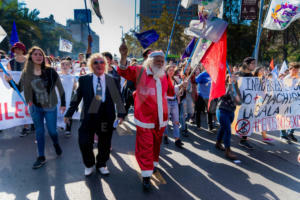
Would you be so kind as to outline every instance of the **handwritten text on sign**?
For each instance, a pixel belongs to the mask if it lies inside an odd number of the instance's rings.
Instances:
[[[239,79],[238,82],[243,104],[238,108],[236,118],[234,122],[234,127],[237,134],[242,135],[250,135],[254,132],[281,130],[300,128],[300,90],[299,79],[287,78],[283,80],[271,79],[263,79],[251,77],[244,77]]]

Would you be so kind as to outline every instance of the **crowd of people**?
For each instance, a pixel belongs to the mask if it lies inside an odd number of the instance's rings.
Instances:
[[[84,173],[87,177],[92,174],[95,166],[101,174],[106,175],[110,173],[106,163],[109,159],[111,148],[112,134],[116,123],[121,124],[130,110],[131,106],[134,106],[134,121],[137,127],[135,156],[142,171],[143,183],[143,188],[148,191],[150,187],[150,177],[157,169],[161,143],[169,145],[170,131],[175,139],[174,145],[180,150],[184,148],[183,137],[189,137],[189,124],[195,124],[198,129],[204,129],[208,131],[218,130],[215,147],[221,151],[225,151],[225,157],[231,160],[236,160],[237,156],[231,151],[231,125],[234,119],[236,106],[243,103],[239,90],[236,84],[238,77],[258,77],[262,79],[272,78],[272,74],[268,68],[263,66],[257,66],[255,58],[249,57],[245,58],[240,66],[232,66],[232,75],[227,75],[226,82],[226,94],[218,99],[213,99],[208,106],[212,79],[202,65],[190,66],[187,58],[179,62],[171,61],[167,63],[163,52],[149,49],[144,50],[143,55],[144,59],[143,63],[138,63],[136,58],[127,58],[128,50],[126,44],[122,43],[119,50],[121,55],[120,61],[114,59],[110,52],[92,53],[89,45],[86,54],[80,53],[77,61],[67,57],[63,58],[46,56],[44,51],[37,46],[31,47],[28,51],[23,43],[17,41],[12,48],[13,58],[9,59],[4,51],[0,51],[1,60],[7,59],[7,71],[22,71],[20,81],[16,84],[19,91],[23,91],[33,122],[33,126],[25,125],[19,135],[23,137],[35,130],[38,156],[33,165],[34,169],[40,168],[46,163],[45,150],[45,140],[44,119],[57,156],[62,155],[62,149],[59,142],[57,127],[57,113],[62,112],[66,126],[65,132],[66,136],[71,136],[72,117],[82,103],[80,126],[78,130],[79,145],[85,167]],[[299,73],[300,63],[291,62],[286,72],[277,78],[284,79],[291,79],[295,84],[299,84]],[[60,78],[69,75],[74,76],[72,98],[69,105],[66,105],[65,91]],[[295,130],[281,130],[280,137],[288,143],[297,142],[297,138],[293,134]],[[249,149],[254,149],[248,141],[247,135],[240,138],[239,145]],[[274,142],[266,133],[262,132],[262,141],[266,143]],[[98,142],[98,156],[94,156],[93,150],[95,138]],[[10,86],[13,80],[11,76],[4,76]],[[58,98],[60,99],[60,106],[57,110]],[[88,37],[90,45],[92,38]],[[57,96],[56,87],[59,95]]]

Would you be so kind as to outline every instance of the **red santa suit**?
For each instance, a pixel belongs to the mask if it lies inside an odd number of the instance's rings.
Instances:
[[[160,147],[164,130],[167,124],[168,116],[167,96],[168,82],[166,74],[159,78],[153,76],[153,74],[149,67],[142,70],[143,66],[129,66],[127,67],[118,67],[117,72],[118,70],[119,75],[128,80],[133,81],[136,85],[136,90],[133,95],[134,101],[134,120],[137,128],[136,135],[136,144],[135,155],[138,163],[142,171],[142,177],[148,177],[152,175],[154,166],[158,166]]]

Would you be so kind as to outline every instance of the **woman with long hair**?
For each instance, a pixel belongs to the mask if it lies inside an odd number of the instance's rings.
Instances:
[[[39,168],[45,164],[46,160],[44,150],[45,152],[45,141],[44,118],[46,121],[46,125],[50,136],[53,142],[54,147],[57,155],[63,154],[58,141],[58,134],[56,129],[57,115],[57,97],[55,89],[56,86],[60,94],[61,102],[61,106],[60,108],[61,112],[65,112],[65,94],[59,77],[56,71],[52,68],[46,65],[46,57],[44,51],[40,47],[34,46],[29,50],[27,59],[18,84],[16,84],[18,89],[24,92],[26,102],[29,106],[30,114],[34,123],[35,128],[36,132],[36,138],[38,150],[38,157],[36,161],[33,165],[33,169]],[[12,80],[12,76],[5,76],[5,79],[8,81]]]
[[[222,96],[219,101],[218,104],[216,112],[217,118],[220,124],[220,129],[219,127],[217,139],[215,146],[218,150],[225,151],[225,157],[231,160],[236,160],[237,156],[236,155],[232,153],[230,146],[231,146],[231,125],[234,119],[235,112],[236,108],[236,105],[241,105],[242,102],[240,92],[237,86],[237,77],[233,74],[230,78],[228,75],[226,82],[227,87],[225,95]],[[235,95],[234,91],[233,87],[235,87],[236,94]],[[223,147],[222,142],[223,140],[225,148]]]
[[[174,86],[175,82],[173,78],[176,67],[176,65],[172,64],[173,65],[168,65],[166,68],[166,72],[169,84],[168,90],[167,92],[168,112],[169,118],[171,115],[171,118],[173,126],[173,135],[175,139],[175,144],[177,147],[182,148],[183,144],[181,140],[180,139],[180,134],[179,125],[180,127],[179,118],[179,114],[178,103],[177,99],[176,90],[178,94],[178,91],[179,87],[174,88]],[[166,144],[170,143],[168,141],[168,126],[167,126],[164,132],[164,143]]]
[[[179,107],[179,119],[181,126],[181,130],[182,134],[184,137],[188,137],[188,133],[186,121],[188,121],[192,118],[194,111],[194,105],[192,97],[192,83],[190,78],[189,77],[191,73],[191,67],[190,65],[188,66],[186,68],[187,60],[181,64],[181,70],[182,68],[181,74],[182,82],[185,82],[186,86],[182,88],[180,93],[181,97]]]

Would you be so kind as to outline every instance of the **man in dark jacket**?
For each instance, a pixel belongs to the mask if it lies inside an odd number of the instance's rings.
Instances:
[[[108,63],[107,63],[105,58],[100,54],[92,54],[87,65],[93,73],[79,77],[79,86],[70,104],[70,107],[65,116],[65,121],[67,124],[83,98],[83,110],[81,114],[81,124],[79,130],[79,144],[85,167],[85,175],[88,176],[92,174],[95,163],[95,158],[93,152],[93,144],[94,134],[96,133],[99,139],[98,146],[98,154],[96,158],[96,169],[100,171],[101,174],[108,175],[109,171],[106,164],[109,158],[113,128],[113,124],[115,120],[115,104],[117,107],[119,120],[121,124],[126,113],[121,97],[120,91],[115,80],[111,75],[107,74]]]

